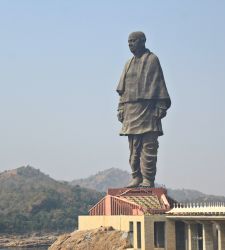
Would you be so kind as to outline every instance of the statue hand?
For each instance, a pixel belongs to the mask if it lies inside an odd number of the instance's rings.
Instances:
[[[159,114],[160,119],[164,118],[166,116],[167,112],[165,109],[160,109],[160,116]]]
[[[161,119],[165,117],[167,113],[166,109],[161,108],[157,107],[156,107],[153,114],[156,118]]]
[[[122,123],[124,119],[123,115],[123,111],[121,110],[119,110],[117,114],[117,116],[118,120]]]

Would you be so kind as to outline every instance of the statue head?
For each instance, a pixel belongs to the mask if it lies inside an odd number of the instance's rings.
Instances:
[[[136,31],[138,32],[133,32],[129,35],[128,39],[128,43],[130,50],[133,54],[137,56],[141,54],[142,54],[142,53],[145,49],[145,47],[146,37],[144,33],[140,31]]]

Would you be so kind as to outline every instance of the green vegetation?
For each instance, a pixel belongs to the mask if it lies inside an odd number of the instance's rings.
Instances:
[[[88,209],[98,201],[102,196],[102,194],[96,191],[76,186],[71,186],[64,182],[59,182],[42,173],[38,170],[28,166],[15,169],[17,170],[6,171],[0,174],[0,233],[24,233],[34,231],[55,231],[70,231],[77,227],[77,216],[79,215],[88,214]]]
[[[118,188],[125,187],[129,183],[131,176],[127,171],[124,171],[120,169],[115,168],[111,168],[103,171],[100,171],[96,174],[88,177],[88,178],[73,180],[73,181],[69,183],[74,186],[77,185],[84,187],[84,186],[101,192],[106,192],[108,188]]]

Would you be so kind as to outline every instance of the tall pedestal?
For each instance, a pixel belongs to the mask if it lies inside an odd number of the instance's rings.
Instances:
[[[218,250],[225,250],[225,223],[219,223],[217,224],[218,226]]]
[[[175,225],[175,221],[167,221],[166,224],[165,236],[166,242],[166,250],[172,250],[176,249],[176,238]]]
[[[214,248],[213,241],[214,243],[213,234],[213,228],[212,223],[207,223],[205,222],[201,225],[203,225],[203,250],[214,250]]]
[[[187,244],[188,250],[197,250],[197,239],[196,241],[197,235],[197,229],[196,224],[190,223],[186,223],[187,225]]]

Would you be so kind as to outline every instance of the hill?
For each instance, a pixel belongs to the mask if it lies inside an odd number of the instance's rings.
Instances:
[[[102,192],[106,192],[108,187],[114,188],[121,187],[125,187],[128,183],[130,179],[130,174],[126,171],[121,170],[116,168],[111,168],[100,172],[85,179],[82,179],[74,180],[69,184],[74,185],[79,185],[82,187],[87,187]],[[208,195],[203,193],[196,190],[182,189],[173,189],[167,188],[168,192],[168,195],[172,198],[180,202],[204,202],[221,201],[225,202],[225,197],[223,196]],[[159,187],[161,185],[155,184]]]
[[[130,176],[127,171],[125,171],[115,168],[111,168],[103,171],[99,171],[97,174],[89,176],[88,178],[73,180],[73,181],[69,183],[74,186],[74,185],[78,185],[82,187],[86,187],[92,189],[97,190],[101,192],[106,192],[108,188],[116,188],[123,187],[127,185],[130,179]]]
[[[60,182],[53,179],[38,170],[28,166],[0,173],[0,233],[22,233],[34,231],[69,231],[74,229],[77,225],[77,215],[82,214],[87,214],[89,208],[99,200],[102,196],[102,194],[96,191],[76,186],[72,186],[65,182]]]
[[[223,196],[219,196],[206,194],[198,191],[197,190],[183,189],[169,189],[168,187],[168,195],[174,199],[180,202],[219,202],[225,202],[225,197]]]

